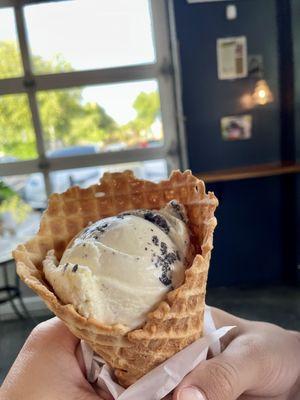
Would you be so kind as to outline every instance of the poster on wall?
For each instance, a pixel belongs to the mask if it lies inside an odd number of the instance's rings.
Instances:
[[[235,37],[221,38],[217,39],[217,54],[218,76],[219,80],[229,80],[247,77],[248,75],[247,45],[247,40],[245,36]]]
[[[242,140],[250,139],[252,135],[252,117],[249,113],[244,115],[232,116],[228,116],[221,118],[221,131],[223,140],[229,141]]]

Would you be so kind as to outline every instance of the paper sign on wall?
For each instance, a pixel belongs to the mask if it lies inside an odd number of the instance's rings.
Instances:
[[[218,74],[218,78],[222,80],[243,78],[248,76],[247,48],[247,40],[245,36],[235,37],[223,38],[217,39],[217,54]]]

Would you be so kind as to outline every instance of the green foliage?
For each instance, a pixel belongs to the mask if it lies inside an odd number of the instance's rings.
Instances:
[[[113,119],[108,115],[102,107],[95,103],[87,103],[81,107],[81,108],[74,117],[71,122],[70,133],[68,137],[69,144],[76,144],[79,140],[84,141],[83,140],[87,143],[92,143],[107,142],[109,135],[113,133],[117,129],[117,125]]]
[[[141,92],[134,101],[133,106],[136,112],[136,116],[134,120],[130,121],[129,123],[122,127],[122,135],[121,133],[122,140],[133,144],[133,145],[139,141],[144,137],[144,141],[146,138],[146,133],[150,131],[152,125],[156,119],[160,117],[160,104],[159,95],[157,91],[148,93]]]
[[[7,155],[12,155],[21,158],[28,158],[35,157],[36,155],[35,141],[28,104],[27,97],[24,93],[20,95],[9,95],[0,97],[0,156],[2,152]],[[18,49],[15,43],[11,41],[0,42],[0,78],[5,78],[20,75],[23,73]]]
[[[4,213],[11,213],[11,216],[12,214],[14,220],[18,223],[22,222],[26,220],[26,218],[31,210],[31,208],[29,205],[22,201],[18,195],[15,195],[9,199],[3,201],[0,205],[0,216]]]
[[[83,104],[82,97],[82,92],[80,88],[63,90],[55,90],[37,93],[37,97],[45,142],[47,151],[64,146],[81,145],[89,143],[102,144],[112,143],[121,140],[130,144],[138,141],[141,136],[141,132],[149,129],[159,113],[159,97],[157,92],[147,93],[141,92],[134,102],[133,106],[136,112],[136,116],[134,120],[123,126],[119,126],[106,112],[102,107],[94,103]],[[0,155],[9,155],[21,159],[28,159],[37,157],[37,152],[34,132],[32,124],[27,95],[22,93],[17,95],[0,96]],[[0,46],[0,79],[23,74],[18,47],[13,41],[1,41]],[[35,73],[41,74],[72,71],[72,66],[58,54],[51,60],[45,60],[38,56],[33,56],[32,61]]]
[[[70,131],[72,121],[81,111],[80,99],[81,101],[81,93],[79,89],[72,89],[70,90],[56,90],[38,93],[38,101],[43,129],[44,137],[46,144],[46,148],[51,149],[51,145],[69,145],[74,143],[74,137],[73,132]]]
[[[136,99],[133,104],[133,106],[137,114],[135,120],[133,121],[139,129],[148,129],[159,115],[160,104],[158,91],[149,93],[141,92]]]
[[[52,73],[69,72],[73,70],[73,69],[70,63],[63,59],[62,55],[58,54],[56,54],[53,58],[53,59],[48,61],[37,55],[34,55],[32,58],[33,67],[35,75],[36,74],[45,74]]]
[[[0,181],[0,221],[1,219],[1,214],[8,212],[11,213],[16,222],[19,223],[25,220],[28,214],[31,210],[30,206],[22,201],[20,197],[8,186],[2,181]]]
[[[14,77],[23,75],[23,71],[21,59],[19,49],[14,41],[0,41],[0,76],[2,79]],[[8,61],[9,58],[9,63]]]
[[[0,181],[0,204],[5,200],[7,200],[14,196],[16,193],[8,186],[2,181]]]

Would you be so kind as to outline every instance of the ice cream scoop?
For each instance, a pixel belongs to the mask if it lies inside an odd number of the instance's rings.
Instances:
[[[184,279],[184,272],[186,265],[186,258],[190,242],[185,210],[179,203],[172,201],[159,211],[142,209],[125,212],[116,216],[103,219],[92,224],[82,231],[74,238],[65,251],[60,262],[56,264],[48,258],[44,262],[44,272],[47,279],[52,286],[57,296],[66,304],[71,303],[82,316],[94,318],[104,324],[111,325],[120,323],[131,329],[138,327],[145,321],[147,313],[153,309],[163,298],[168,291],[181,285]]]

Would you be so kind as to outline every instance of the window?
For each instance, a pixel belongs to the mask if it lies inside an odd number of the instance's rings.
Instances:
[[[34,5],[25,7],[25,15],[30,49],[32,54],[41,56],[45,59],[55,59],[58,53],[66,61],[57,64],[56,72],[61,72],[75,70],[85,70],[151,63],[155,62],[155,57],[150,10],[148,1],[142,0],[106,0],[102,1],[96,0],[75,0]],[[42,65],[37,57],[32,57],[33,69],[36,74],[50,73],[54,72],[50,65]]]
[[[47,195],[66,190],[70,185],[77,184],[84,187],[99,180],[100,176],[107,170],[114,171],[131,168],[140,177],[156,180],[166,177],[168,169],[180,167],[174,93],[174,86],[170,39],[166,6],[167,2],[155,0],[65,0],[57,2],[43,1],[36,3],[29,1],[0,0],[0,182],[18,195],[27,206],[34,210],[45,209]],[[0,213],[1,209],[1,189],[0,185]]]
[[[59,157],[77,155],[81,151],[66,151],[67,146],[79,146],[83,147],[93,145],[94,153],[136,148],[153,145],[163,146],[163,135],[158,86],[155,80],[149,81],[134,81],[127,83],[118,83],[102,85],[96,85],[37,92],[37,99],[43,131],[43,135],[46,154],[50,157]]]

